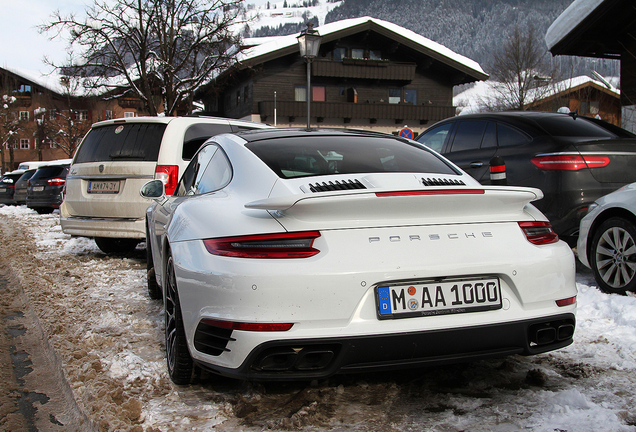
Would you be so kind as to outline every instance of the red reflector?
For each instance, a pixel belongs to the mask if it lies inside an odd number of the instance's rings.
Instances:
[[[58,178],[48,179],[47,183],[52,186],[57,186],[64,185],[65,183],[65,179]]]
[[[573,297],[572,297],[560,300],[557,300],[556,303],[559,307],[562,307],[574,304],[575,302],[576,304],[576,296],[575,296]]]
[[[553,231],[550,222],[518,222],[519,225],[528,240],[535,245],[540,245],[554,243],[559,240],[558,235]]]
[[[541,156],[531,159],[533,164],[543,170],[558,170],[575,171],[587,168],[598,168],[607,166],[610,162],[609,157],[605,156],[577,155],[549,155],[545,156]]]
[[[155,179],[161,180],[164,184],[165,192],[166,195],[172,195],[177,187],[178,179],[179,167],[172,165],[157,165],[155,172]]]
[[[320,236],[320,232],[316,231],[310,231],[308,232],[284,233],[231,237],[202,240],[208,252],[215,255],[244,258],[284,259],[289,258],[305,258],[313,256],[321,251],[312,247],[314,240]]]
[[[249,331],[288,331],[293,325],[293,323],[255,323],[235,322],[206,319],[202,319],[202,322],[208,325],[227,329]]]
[[[461,195],[466,194],[470,195],[475,194],[483,194],[486,192],[481,189],[474,190],[476,189],[441,189],[437,190],[427,190],[407,191],[385,192],[379,192],[375,195],[379,197],[404,196],[431,195]]]

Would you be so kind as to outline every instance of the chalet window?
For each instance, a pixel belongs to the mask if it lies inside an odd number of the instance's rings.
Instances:
[[[346,56],[346,48],[335,48],[333,52],[333,60],[336,61],[342,61]]]
[[[130,118],[135,117],[135,112],[124,112],[124,118]]]
[[[57,111],[54,109],[50,109],[49,112],[49,118],[51,121],[55,121],[57,118]]]
[[[30,143],[29,139],[20,139],[20,149],[29,149],[30,147]]]
[[[88,120],[88,111],[86,110],[79,110],[78,113],[77,119],[80,121]]]
[[[353,48],[352,51],[352,58],[355,59],[364,59],[364,49]]]
[[[107,120],[111,119],[113,118],[113,114],[112,110],[105,110],[104,113],[104,119]]]
[[[369,59],[374,60],[382,60],[381,51],[377,50],[369,50]]]
[[[11,148],[16,149],[18,149],[18,141],[17,139],[13,139],[11,144]]]
[[[404,102],[409,103],[415,105],[417,104],[417,91],[413,89],[405,89],[404,92]]]
[[[312,86],[312,100],[315,101],[325,101],[326,99],[326,88],[323,86]]]
[[[295,101],[306,102],[307,100],[307,91],[306,86],[295,86]]]
[[[28,121],[29,119],[29,112],[27,111],[20,111],[19,114],[19,120],[22,121]]]
[[[393,88],[395,89],[389,89],[389,99],[388,99],[390,104],[398,104],[401,100],[401,89],[397,89]]]
[[[599,112],[599,101],[590,101],[590,105],[589,112],[592,114],[598,114]]]

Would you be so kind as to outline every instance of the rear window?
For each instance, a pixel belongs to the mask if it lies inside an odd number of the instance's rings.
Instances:
[[[615,134],[600,126],[581,117],[574,118],[571,116],[558,116],[540,119],[536,121],[547,133],[553,136],[584,137],[609,138],[617,138]]]
[[[31,181],[35,181],[39,179],[46,179],[58,177],[62,176],[66,177],[66,172],[65,172],[68,167],[64,166],[49,166],[45,167],[38,168],[31,178]]]
[[[453,175],[458,173],[432,152],[408,143],[395,139],[382,137],[356,136],[335,137],[331,136],[298,137],[263,140],[249,143],[245,146],[254,153],[281,178],[289,178],[315,176],[329,174],[342,174],[392,172],[421,172]]]
[[[115,124],[92,129],[84,140],[77,153],[75,163],[111,161],[157,161],[161,142],[167,125],[162,123],[129,123],[127,124]]]

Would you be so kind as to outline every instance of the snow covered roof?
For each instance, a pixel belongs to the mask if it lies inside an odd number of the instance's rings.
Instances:
[[[323,38],[323,42],[328,42],[349,35],[358,33],[367,30],[373,30],[395,40],[450,66],[463,71],[476,79],[481,80],[487,79],[488,76],[477,62],[459,54],[442,45],[405,28],[386,21],[370,17],[362,17],[343,20],[323,25],[315,28]],[[267,40],[260,44],[252,38],[248,39],[254,46],[242,52],[239,58],[240,65],[249,66],[265,62],[298,51],[297,33]]]
[[[476,113],[482,112],[486,106],[495,106],[498,92],[497,88],[500,83],[490,80],[476,83],[464,91],[454,96],[453,104],[457,106],[460,115]],[[528,94],[528,100],[533,102],[550,98],[560,94],[575,90],[580,87],[587,85],[591,85],[596,87],[600,90],[620,98],[620,91],[615,86],[619,78],[611,78],[606,80],[610,87],[598,80],[593,79],[587,76],[578,76],[558,82],[554,84],[538,88]]]
[[[19,76],[32,83],[55,93],[62,94],[65,90],[60,81],[61,76],[54,73],[46,74],[21,68],[13,67],[3,67],[4,70]]]
[[[580,23],[593,13],[595,9],[606,0],[575,0],[553,23],[548,29],[546,33],[545,40],[547,45],[550,50],[566,36],[572,32]]]

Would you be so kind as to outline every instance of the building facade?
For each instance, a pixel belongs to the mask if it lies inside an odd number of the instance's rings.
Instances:
[[[318,56],[311,64],[311,90],[307,91],[307,65],[300,55],[296,35],[269,38],[263,43],[250,39],[245,42],[253,44],[244,54],[237,66],[225,72],[199,92],[197,97],[204,105],[206,114],[263,122],[281,127],[301,127],[307,125],[307,99],[310,98],[310,122],[312,127],[344,127],[391,132],[407,126],[417,132],[442,119],[455,115],[452,99],[454,85],[482,80],[488,77],[477,63],[419,35],[396,25],[381,20],[365,17],[328,24],[317,29],[322,37]]]
[[[4,172],[13,170],[23,161],[44,161],[71,158],[78,144],[94,122],[115,118],[132,117],[145,114],[141,100],[134,98],[117,98],[107,99],[102,95],[87,95],[80,92],[78,87],[59,75],[43,76],[38,73],[11,68],[0,68],[0,96],[2,104],[0,108],[0,137],[2,141],[0,156],[0,169]]]

